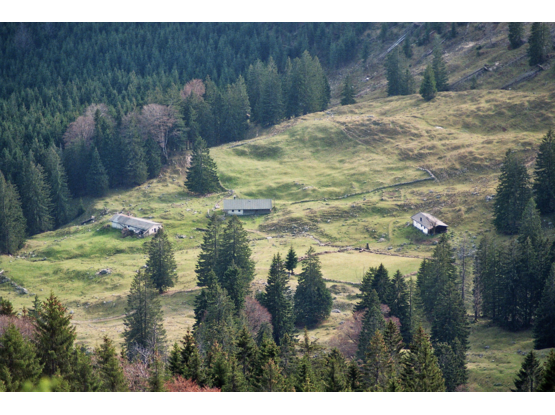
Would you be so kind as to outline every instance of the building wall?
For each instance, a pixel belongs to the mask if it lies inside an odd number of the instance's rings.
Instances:
[[[413,226],[422,231],[423,233],[428,234],[428,229],[426,228],[420,223],[414,220],[413,221]]]

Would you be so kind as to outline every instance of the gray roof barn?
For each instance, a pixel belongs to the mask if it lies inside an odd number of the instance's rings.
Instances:
[[[429,230],[439,227],[443,227],[447,228],[449,226],[437,218],[430,214],[422,212],[420,212],[411,217],[412,220],[417,222]]]
[[[272,199],[228,199],[224,201],[224,210],[272,210]]]
[[[161,224],[159,223],[140,218],[137,218],[121,214],[116,214],[109,220],[113,223],[116,223],[120,225],[125,226],[131,227],[139,230],[146,231],[150,229],[154,226],[161,226]]]

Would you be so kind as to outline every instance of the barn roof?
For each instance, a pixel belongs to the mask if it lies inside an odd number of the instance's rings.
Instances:
[[[228,199],[224,201],[224,210],[232,209],[233,210],[251,210],[272,209],[272,199]]]
[[[116,214],[109,220],[111,221],[125,226],[129,226],[135,228],[145,231],[157,225],[162,225],[159,223],[140,218],[133,217],[121,214]]]
[[[449,226],[437,218],[430,214],[422,212],[419,212],[411,217],[411,219],[423,225],[426,229],[431,229],[437,226],[444,226],[446,227]]]

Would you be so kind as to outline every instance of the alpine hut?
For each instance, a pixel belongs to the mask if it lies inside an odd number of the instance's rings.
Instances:
[[[428,235],[433,235],[447,232],[448,225],[432,215],[424,212],[420,212],[411,217],[413,221],[413,226]]]
[[[272,199],[235,199],[228,199],[224,200],[224,205],[223,209],[226,214],[235,215],[252,215],[267,214],[271,213],[272,207]]]
[[[162,228],[162,224],[144,219],[140,218],[133,217],[121,214],[116,214],[110,219],[112,228],[120,229],[123,231],[125,230],[134,234],[141,238],[150,235],[155,234]]]

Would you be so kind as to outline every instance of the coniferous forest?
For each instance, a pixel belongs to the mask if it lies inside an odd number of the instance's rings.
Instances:
[[[473,369],[477,373],[476,327],[521,341],[527,332],[530,351],[518,350],[518,370],[511,372],[506,391],[555,392],[555,151],[554,117],[539,107],[550,105],[554,92],[536,106],[533,94],[541,94],[539,82],[528,96],[505,78],[494,85],[502,98],[480,95],[490,74],[519,63],[518,84],[541,76],[546,88],[555,73],[548,65],[553,55],[553,33],[547,23],[509,23],[502,41],[493,41],[499,24],[433,23],[0,23],[0,284],[34,300],[29,308],[0,295],[0,392],[38,391],[85,392],[467,392]],[[80,336],[74,320],[74,307],[89,308],[85,290],[93,284],[103,284],[104,295],[113,295],[124,286],[124,311],[110,311],[117,303],[96,298],[101,322],[120,319],[119,338],[99,334],[95,347],[86,347]],[[107,215],[126,213],[165,223],[141,242],[113,230]],[[39,295],[17,284],[21,261],[56,264],[37,279],[47,290]],[[231,198],[271,201],[269,216],[244,217],[224,207]],[[440,216],[455,206],[447,220],[424,229],[411,215],[426,209]],[[94,250],[84,243],[57,250],[64,240],[80,233],[99,240]],[[128,274],[106,267],[97,272],[83,259],[85,250],[96,266],[115,258]],[[167,314],[176,310],[192,322],[188,328],[168,322]],[[459,77],[466,55],[461,52],[474,39],[470,50],[473,72]],[[512,129],[523,135],[508,145],[493,135]],[[464,226],[480,208],[479,231],[472,237]],[[504,148],[496,161],[483,153],[485,143]],[[504,65],[486,65],[480,58],[501,59],[501,50],[511,54]],[[328,278],[352,266],[354,277],[344,281]],[[522,98],[534,121],[519,124]],[[64,297],[75,282],[86,287],[69,301]],[[492,115],[485,112],[504,100],[512,103]],[[100,247],[109,237],[117,238],[122,247]],[[373,259],[355,270],[364,254]],[[65,259],[80,261],[79,265],[65,266]],[[336,259],[339,254],[347,256],[348,266]],[[134,192],[141,202],[124,199]],[[172,334],[179,327],[179,342]]]

